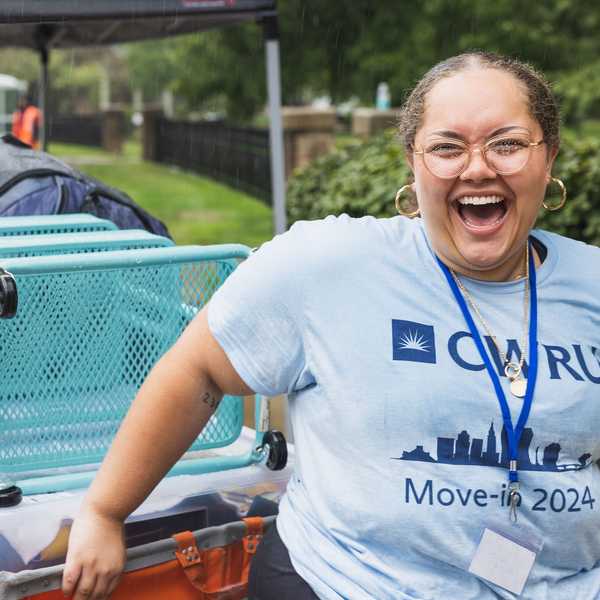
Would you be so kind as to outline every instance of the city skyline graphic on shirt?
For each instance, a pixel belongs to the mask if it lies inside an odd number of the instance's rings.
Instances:
[[[401,456],[390,458],[394,460],[416,461],[454,465],[471,465],[508,468],[509,461],[508,440],[505,427],[503,425],[499,441],[492,420],[486,439],[480,438],[471,438],[467,430],[461,431],[456,438],[437,437],[436,459],[421,445],[417,445],[413,450],[403,451]],[[585,453],[580,456],[577,463],[559,463],[561,448],[559,442],[553,442],[543,447],[537,445],[531,455],[533,437],[533,428],[524,428],[518,447],[518,469],[524,471],[575,471],[588,467],[591,463],[591,453]]]

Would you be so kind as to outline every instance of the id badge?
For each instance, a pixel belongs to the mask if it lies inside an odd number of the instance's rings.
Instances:
[[[517,595],[521,594],[537,556],[543,545],[543,540],[528,529],[521,525],[506,527],[490,525],[484,529],[479,543],[471,561],[468,571],[477,576]]]

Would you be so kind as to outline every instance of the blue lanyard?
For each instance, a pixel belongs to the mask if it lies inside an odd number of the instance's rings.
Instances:
[[[507,435],[509,454],[509,481],[515,491],[518,486],[518,444],[530,413],[537,376],[538,364],[537,329],[537,296],[535,264],[532,251],[529,255],[529,274],[530,292],[529,325],[528,337],[530,354],[526,392],[516,428],[513,427],[510,411],[499,377],[493,366],[464,298],[448,267],[436,256],[437,261],[445,276],[456,300],[462,312],[494,387],[501,408],[503,420]]]

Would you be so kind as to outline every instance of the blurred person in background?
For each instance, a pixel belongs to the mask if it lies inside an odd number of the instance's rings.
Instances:
[[[36,150],[40,150],[40,132],[42,119],[42,115],[40,110],[34,103],[32,94],[29,92],[20,97],[17,107],[17,110],[13,113],[11,134],[21,141]]]

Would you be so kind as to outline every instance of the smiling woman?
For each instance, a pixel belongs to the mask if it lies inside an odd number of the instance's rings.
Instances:
[[[356,219],[344,216],[299,223],[259,248],[228,279],[145,384],[73,530],[70,546],[87,554],[86,580],[95,581],[99,557],[111,556],[111,576],[119,566],[119,528],[122,518],[150,489],[135,492],[133,472],[160,474],[175,458],[185,431],[209,416],[195,401],[206,387],[213,393],[254,392],[269,396],[287,393],[295,442],[295,470],[282,501],[277,522],[260,544],[251,570],[248,597],[252,600],[433,599],[490,600],[519,597],[524,600],[593,598],[600,587],[600,536],[595,534],[600,493],[599,374],[597,356],[600,339],[600,249],[533,228],[544,197],[559,144],[557,107],[543,78],[526,65],[494,55],[473,53],[451,58],[428,72],[409,98],[402,117],[402,132],[414,179],[399,191],[413,190],[422,218]],[[159,415],[168,414],[172,427],[166,432]],[[74,559],[68,567],[77,575],[81,566]],[[153,442],[142,457],[137,447]]]
[[[558,147],[558,113],[549,88],[533,70],[514,61],[486,54],[470,54],[452,58],[432,70],[415,89],[407,102],[403,118],[405,145],[409,162],[414,172],[420,207],[431,243],[438,256],[458,272],[486,280],[506,280],[516,276],[521,268],[527,237],[540,209]],[[537,120],[541,105],[545,109],[542,123]]]

